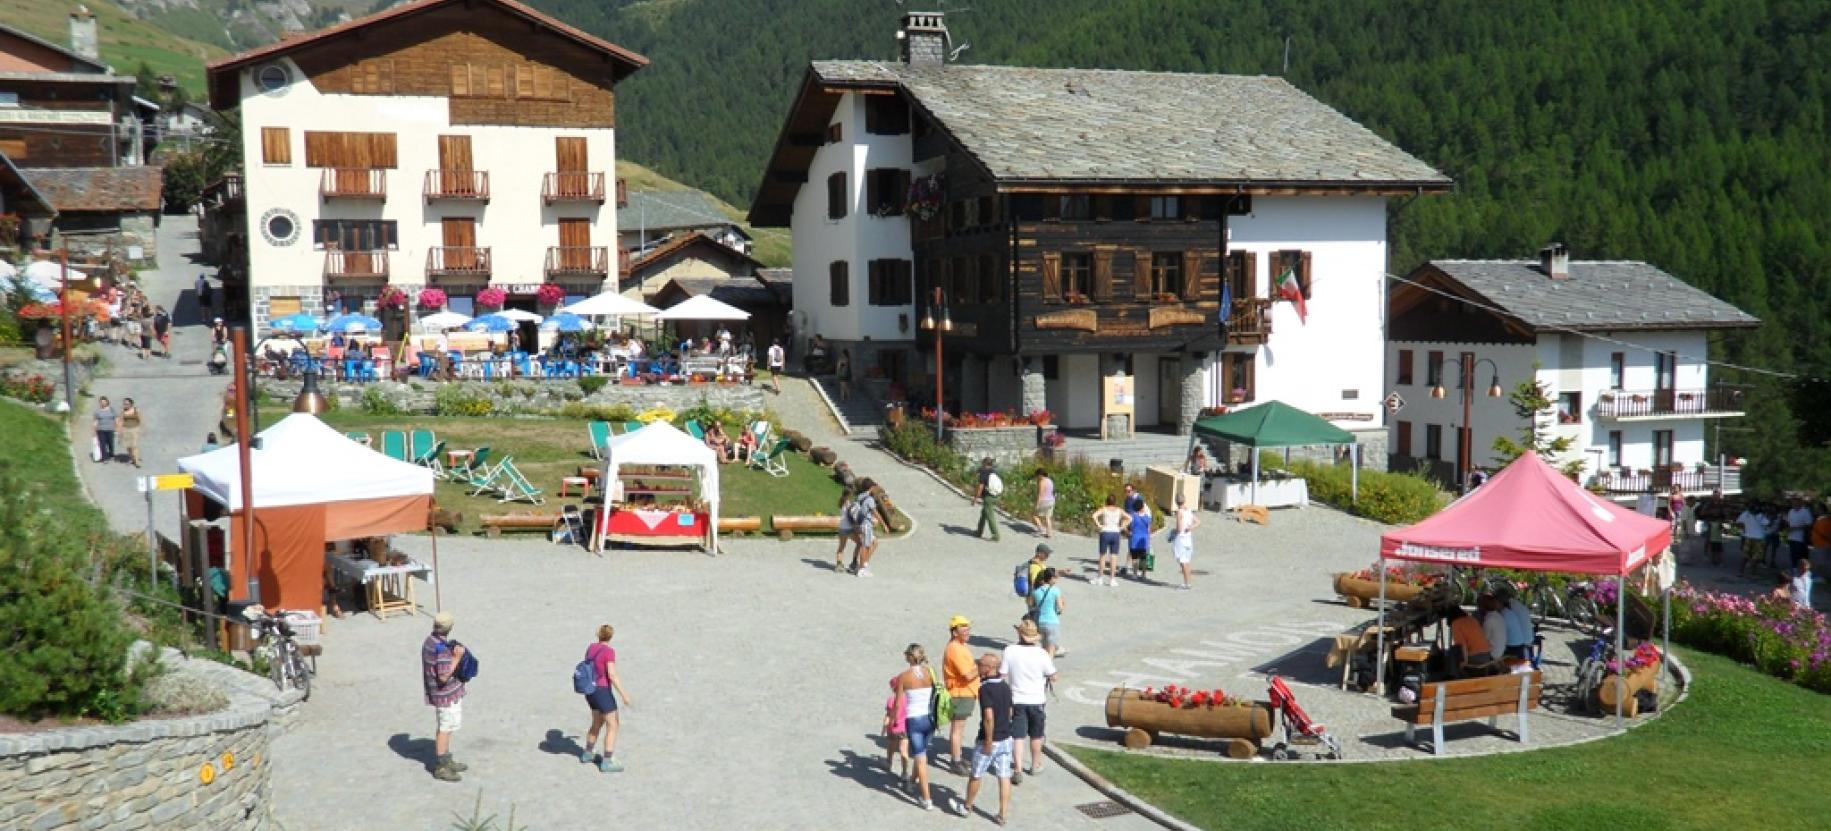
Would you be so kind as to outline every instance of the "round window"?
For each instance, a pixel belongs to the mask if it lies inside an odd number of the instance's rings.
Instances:
[[[275,63],[266,65],[258,69],[255,77],[257,84],[262,91],[273,92],[284,89],[290,83],[290,74],[282,64]]]
[[[273,208],[263,215],[260,225],[261,232],[268,243],[275,246],[287,246],[298,240],[300,224],[297,215],[285,208]]]

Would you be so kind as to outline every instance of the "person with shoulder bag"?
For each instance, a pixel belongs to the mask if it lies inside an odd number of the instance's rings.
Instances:
[[[911,643],[903,654],[908,667],[893,680],[893,694],[900,699],[908,755],[912,769],[911,774],[904,782],[905,789],[918,798],[923,810],[932,810],[927,765],[928,746],[936,728],[936,687],[932,671],[927,665],[925,649],[921,645]]]
[[[1058,572],[1054,567],[1042,569],[1038,576],[1037,585],[1031,596],[1031,607],[1038,628],[1041,634],[1041,645],[1051,658],[1066,656],[1066,650],[1060,647],[1061,627],[1060,616],[1065,609],[1058,581]]]
[[[625,705],[633,703],[621,684],[616,668],[616,651],[608,644],[614,635],[614,627],[604,623],[597,630],[597,640],[588,646],[584,658],[574,670],[574,689],[583,695],[590,711],[591,720],[579,758],[581,763],[596,764],[602,773],[622,772],[626,768],[613,758],[620,725],[619,697]],[[594,753],[593,746],[601,746],[603,753]],[[601,733],[603,738],[601,745],[597,742]]]

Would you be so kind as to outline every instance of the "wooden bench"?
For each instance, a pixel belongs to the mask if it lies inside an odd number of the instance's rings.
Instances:
[[[1432,753],[1440,757],[1444,752],[1443,724],[1486,718],[1492,728],[1498,716],[1512,714],[1518,717],[1517,737],[1522,744],[1529,743],[1528,712],[1539,707],[1543,684],[1540,671],[1458,680],[1424,684],[1418,704],[1393,707],[1392,715],[1406,723],[1405,734],[1406,742],[1415,742],[1415,728],[1424,725],[1432,727]]]
[[[539,513],[533,514],[481,515],[480,523],[487,537],[499,537],[503,530],[532,530],[551,531],[561,519],[561,515],[557,513]]]

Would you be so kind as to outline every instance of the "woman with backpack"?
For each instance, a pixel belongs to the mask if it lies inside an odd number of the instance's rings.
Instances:
[[[1054,567],[1042,569],[1038,576],[1036,585],[1031,594],[1031,608],[1041,635],[1041,645],[1051,658],[1065,656],[1066,650],[1060,648],[1060,615],[1065,610],[1058,581],[1058,572]]]
[[[615,629],[607,623],[598,628],[596,642],[588,646],[584,660],[575,671],[575,689],[582,687],[581,679],[588,673],[592,682],[589,691],[582,691],[591,712],[591,724],[586,734],[584,748],[579,757],[582,763],[596,763],[600,771],[607,773],[620,772],[626,768],[614,760],[614,750],[620,723],[618,699],[625,704],[633,703],[621,685],[616,669],[616,652],[609,644]],[[603,733],[602,754],[594,755],[593,749],[601,732]]]
[[[920,800],[919,804],[925,810],[932,810],[927,769],[927,749],[936,725],[934,700],[936,691],[933,672],[927,665],[925,649],[920,644],[909,644],[904,654],[907,668],[892,680],[893,696],[890,709],[900,712],[907,743],[907,754],[913,768],[913,777],[905,777],[905,787]]]
[[[876,487],[874,480],[867,478],[860,480],[858,493],[847,510],[847,517],[852,527],[852,532],[857,542],[855,551],[854,574],[860,577],[871,577],[868,565],[878,543],[875,533],[874,519],[878,508],[873,492]]]

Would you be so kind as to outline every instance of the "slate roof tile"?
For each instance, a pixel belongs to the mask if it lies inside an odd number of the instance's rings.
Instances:
[[[1570,261],[1568,279],[1550,280],[1536,260],[1432,260],[1428,264],[1533,327],[1602,330],[1753,327],[1759,325],[1759,319],[1647,263],[1632,261]]]

